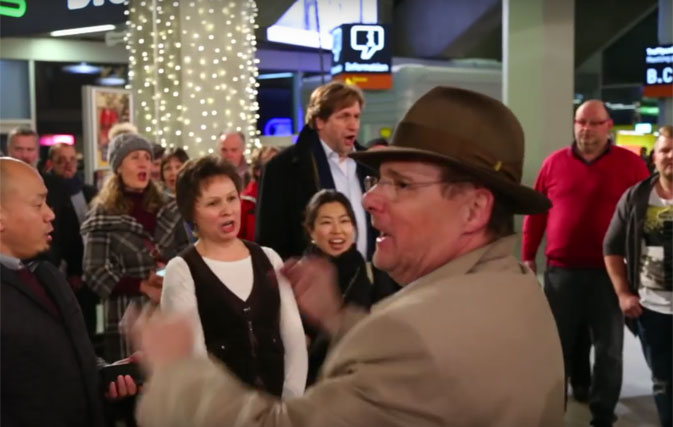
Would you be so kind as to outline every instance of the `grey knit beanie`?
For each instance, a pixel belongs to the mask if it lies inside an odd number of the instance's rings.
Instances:
[[[108,149],[108,161],[114,173],[121,164],[124,158],[133,151],[140,150],[147,151],[153,160],[153,152],[151,143],[141,136],[137,134],[127,133],[117,135],[109,144]]]

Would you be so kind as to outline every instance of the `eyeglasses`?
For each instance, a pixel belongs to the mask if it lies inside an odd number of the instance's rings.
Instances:
[[[608,119],[602,120],[588,120],[580,119],[578,120],[574,120],[574,123],[580,126],[586,126],[593,127],[600,126],[608,122]]]
[[[427,186],[448,183],[445,180],[428,182],[401,182],[386,178],[380,179],[374,176],[367,176],[364,181],[364,186],[365,192],[367,192],[378,186],[386,197],[392,200],[398,198],[400,194],[411,191],[415,189]]]
[[[74,158],[59,157],[53,162],[58,165],[62,165],[71,163],[76,164],[78,159]]]

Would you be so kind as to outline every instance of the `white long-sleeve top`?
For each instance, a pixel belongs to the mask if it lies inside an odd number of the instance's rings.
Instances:
[[[284,276],[277,272],[276,276],[279,285],[280,303],[280,333],[284,347],[284,371],[283,398],[297,397],[303,395],[307,376],[308,358],[303,327],[292,289]],[[183,313],[192,318],[194,331],[194,354],[207,356],[204,334],[198,310],[193,279],[186,261],[181,257],[175,257],[167,264],[160,304],[162,311],[172,313]],[[253,272],[251,256],[237,261],[221,261],[202,257],[205,263],[219,279],[224,284],[239,298],[245,302],[251,293],[253,284]],[[264,252],[276,271],[282,266],[283,262],[279,255],[271,248],[263,247]]]

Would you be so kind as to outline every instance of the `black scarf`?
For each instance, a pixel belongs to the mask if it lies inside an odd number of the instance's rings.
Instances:
[[[69,179],[63,178],[63,179],[68,189],[68,191],[71,196],[83,191],[83,185],[84,185],[80,177],[76,174],[71,178]]]
[[[328,259],[336,267],[338,275],[338,282],[344,301],[349,301],[349,297],[354,286],[356,286],[355,282],[360,274],[367,273],[362,270],[366,267],[362,255],[358,252],[354,243],[348,250],[337,256],[331,256],[327,254],[314,244],[309,245],[306,251],[307,255],[319,256]]]
[[[306,250],[305,255],[319,256],[329,260],[337,267],[339,285],[344,301],[348,303],[353,303],[368,309],[370,305],[370,284],[366,272],[366,268],[364,260],[354,244],[345,252],[337,256],[331,256],[326,254],[313,243]],[[319,370],[325,359],[329,345],[329,337],[308,323],[304,322],[306,334],[311,338],[311,344],[309,350],[309,367],[307,384],[313,384],[316,380]]]

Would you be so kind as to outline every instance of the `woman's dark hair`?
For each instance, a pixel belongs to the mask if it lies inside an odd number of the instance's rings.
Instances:
[[[263,167],[273,156],[273,155],[278,154],[280,150],[276,147],[270,146],[264,146],[257,150],[253,153],[250,168],[251,176],[253,180],[257,180],[260,174]]]
[[[189,160],[189,157],[185,150],[181,148],[173,148],[166,151],[163,156],[161,160],[160,167],[160,178],[163,183],[165,181],[164,177],[164,173],[163,171],[164,167],[171,159],[175,159],[179,161],[183,164]]]
[[[152,149],[152,153],[154,161],[155,160],[162,158],[166,150],[165,147],[164,147],[157,143],[153,142],[151,143]]]
[[[320,208],[327,203],[338,202],[344,207],[356,231],[357,229],[355,215],[351,203],[344,194],[332,189],[323,189],[315,194],[310,200],[307,205],[304,218],[304,226],[307,233],[310,233],[314,228],[314,224],[318,215]]]
[[[176,201],[179,209],[184,219],[190,226],[194,227],[194,208],[196,201],[201,195],[202,185],[213,178],[222,176],[226,176],[233,182],[237,192],[240,194],[242,183],[235,166],[225,159],[211,155],[187,161],[183,166],[178,174],[176,184]]]

